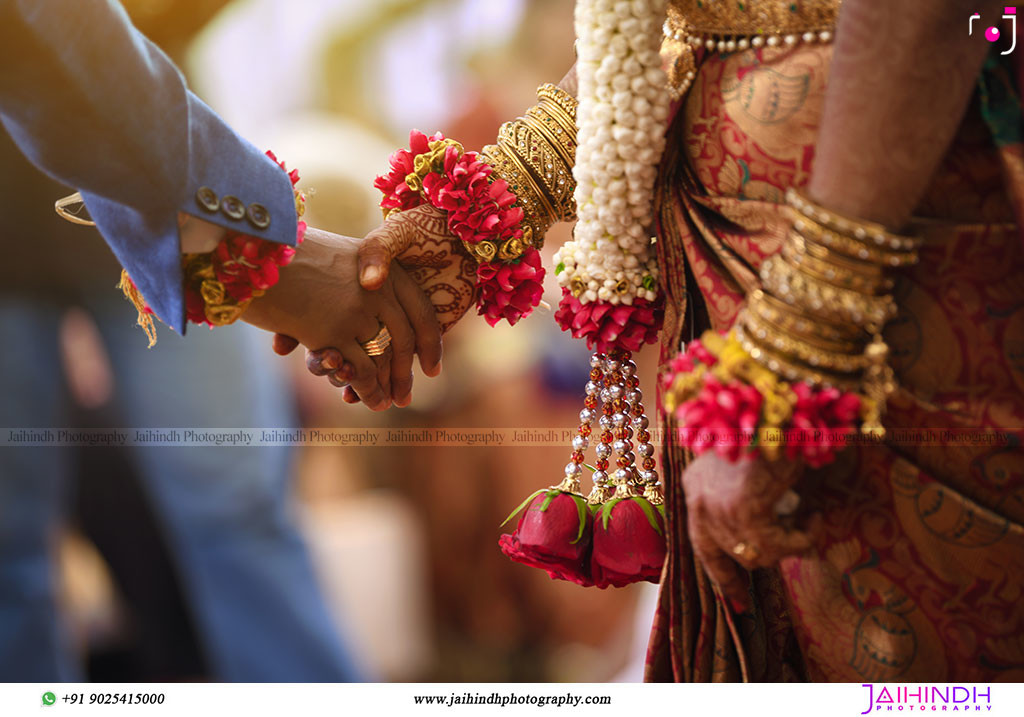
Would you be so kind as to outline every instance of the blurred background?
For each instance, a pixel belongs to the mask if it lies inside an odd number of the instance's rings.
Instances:
[[[40,670],[97,680],[354,679],[413,681],[639,681],[657,586],[602,591],[577,587],[507,560],[496,546],[502,520],[529,492],[559,482],[569,447],[442,447],[152,448],[0,449],[0,589],[0,636],[14,636],[0,655],[0,679],[18,679],[25,650],[52,648],[57,657],[40,657]],[[335,388],[307,374],[301,356],[275,357],[267,335],[240,324],[211,332],[193,327],[184,340],[161,326],[158,346],[148,352],[130,306],[115,291],[119,268],[98,236],[59,221],[51,206],[64,190],[32,170],[6,142],[0,149],[2,196],[19,218],[2,229],[16,233],[29,216],[39,241],[22,243],[0,274],[0,339],[5,341],[0,382],[9,399],[6,426],[417,427],[575,428],[588,366],[586,348],[559,332],[549,312],[540,311],[511,329],[467,317],[446,336],[443,374],[436,379],[417,378],[412,406],[379,414],[344,404]],[[493,141],[499,125],[532,105],[537,84],[560,79],[573,62],[572,0],[124,0],[134,22],[184,69],[194,90],[245,137],[300,169],[311,225],[359,237],[381,221],[372,180],[414,127],[429,133],[440,130],[473,149]],[[15,652],[16,638],[46,624],[52,644]],[[654,350],[642,354],[642,387],[652,391]],[[546,256],[568,237],[571,227],[561,224],[548,235]],[[555,306],[560,295],[549,271],[548,302]],[[42,263],[44,276],[15,269]]]

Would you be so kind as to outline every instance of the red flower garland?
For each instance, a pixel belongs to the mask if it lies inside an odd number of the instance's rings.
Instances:
[[[384,195],[380,204],[382,208],[402,211],[427,203],[447,213],[448,227],[457,238],[469,244],[491,241],[501,244],[512,239],[522,240],[523,210],[515,205],[517,198],[509,189],[506,181],[493,176],[493,169],[473,151],[462,151],[452,144],[445,148],[442,167],[432,169],[422,177],[422,189],[410,187],[406,179],[416,172],[416,158],[433,151],[430,144],[446,140],[440,132],[430,137],[414,129],[410,134],[410,150],[398,149],[390,158],[391,171],[376,178],[374,184]],[[478,313],[493,326],[503,318],[513,325],[522,317],[529,314],[540,302],[545,271],[536,248],[527,247],[521,256],[508,262],[497,261],[481,262],[477,267]]]
[[[663,298],[660,294],[654,302],[638,298],[634,299],[632,305],[612,304],[602,301],[582,303],[567,288],[563,288],[563,295],[554,317],[562,330],[571,332],[572,338],[584,338],[590,350],[607,354],[615,348],[633,352],[638,351],[644,344],[657,342],[664,315]]]

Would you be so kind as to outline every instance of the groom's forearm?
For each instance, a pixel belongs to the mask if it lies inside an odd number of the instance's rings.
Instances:
[[[80,189],[97,227],[155,312],[176,330],[184,330],[184,314],[178,226],[179,212],[192,215],[210,223],[272,241],[294,244],[297,221],[291,185],[284,171],[238,135],[188,90],[180,73],[164,54],[132,27],[121,6],[112,0],[0,0],[0,120],[22,152],[41,169],[64,184]]]

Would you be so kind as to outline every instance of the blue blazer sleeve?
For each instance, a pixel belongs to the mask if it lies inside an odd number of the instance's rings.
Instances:
[[[224,227],[280,243],[295,244],[297,220],[290,179],[271,159],[239,136],[188,89],[180,73],[167,56],[135,29],[116,0],[0,0],[0,120],[25,155],[45,173],[81,191],[92,219],[155,313],[175,330],[184,333],[185,320],[177,216],[180,210]]]

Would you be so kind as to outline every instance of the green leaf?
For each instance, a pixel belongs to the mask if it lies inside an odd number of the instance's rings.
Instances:
[[[603,529],[607,530],[611,515],[612,510],[614,506],[621,502],[622,498],[614,498],[602,504],[600,508],[599,514]]]
[[[556,277],[558,275],[565,270],[565,266],[564,262],[560,262],[556,265],[555,269],[555,273]]]
[[[545,495],[545,498],[540,507],[538,512],[546,512],[554,498],[561,494],[562,491],[554,489],[548,489]]]
[[[540,489],[530,495],[510,513],[508,517],[503,521],[499,527],[503,527],[517,514],[521,511],[537,496],[549,489]]]
[[[582,539],[586,523],[587,507],[586,502],[582,496],[572,495],[573,500],[575,501],[577,506],[579,519],[579,529],[576,539],[570,543],[574,545]]]
[[[649,501],[641,497],[631,498],[640,506],[652,527],[659,535],[663,535],[663,531],[655,516],[655,507],[651,505]]]
[[[596,468],[595,467],[585,463],[583,465],[592,472],[596,472]]]

